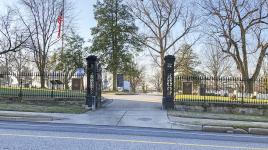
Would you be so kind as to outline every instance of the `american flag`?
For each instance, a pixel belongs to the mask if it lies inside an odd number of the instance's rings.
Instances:
[[[62,24],[64,20],[63,11],[63,9],[62,9],[57,19],[58,25],[58,38],[61,38],[61,30]]]

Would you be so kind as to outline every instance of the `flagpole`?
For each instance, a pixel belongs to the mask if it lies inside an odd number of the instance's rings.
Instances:
[[[65,19],[64,21],[65,17],[64,19],[65,15],[65,0],[63,0],[63,4],[62,13],[62,45],[61,54],[63,54],[64,48],[64,25]]]

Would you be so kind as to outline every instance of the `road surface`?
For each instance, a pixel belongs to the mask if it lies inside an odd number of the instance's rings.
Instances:
[[[262,136],[244,135],[208,133],[193,131],[174,130],[147,128],[125,127],[97,126],[65,124],[38,123],[20,122],[0,122],[0,150],[138,150],[136,149],[144,150],[160,150],[164,149],[169,150],[268,150],[268,137]]]

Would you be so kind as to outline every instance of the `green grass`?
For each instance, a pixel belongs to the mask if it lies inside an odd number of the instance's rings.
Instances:
[[[238,103],[243,101],[244,103],[261,104],[268,104],[268,99],[257,99],[245,98],[231,99],[230,97],[218,96],[208,96],[192,95],[176,95],[176,100],[179,101],[198,101],[215,102],[238,102]]]
[[[53,92],[53,97],[84,97],[85,95],[85,93],[84,92],[68,90],[54,90],[48,89],[30,88],[25,88],[19,89],[21,88],[7,87],[1,87],[0,90],[0,95],[5,96],[19,96],[21,90],[22,92],[22,96],[27,97],[50,97],[52,94]]]
[[[0,110],[5,111],[14,111],[31,112],[37,112],[54,113],[72,113],[77,114],[86,112],[87,110],[81,106],[76,105],[72,105],[56,106],[48,106],[32,105],[17,103],[13,103],[15,104],[0,104]]]
[[[76,104],[62,104],[54,103],[56,104],[52,103],[39,104],[38,100],[36,100],[36,103],[27,103],[20,102],[22,103],[14,102],[10,103],[0,102],[0,110],[11,111],[15,111],[36,112],[40,112],[59,113],[83,113],[87,111],[87,110],[80,105],[80,103]],[[1,87],[0,90],[0,97],[18,97],[20,93],[21,90],[22,92],[22,97],[25,98],[32,98],[36,99],[44,97],[45,98],[51,97],[52,91],[51,89],[29,88],[25,88],[19,89],[21,88],[7,87]],[[74,98],[74,100],[78,100],[75,98],[82,98],[86,97],[84,92],[68,90],[53,90],[53,97],[58,98]]]

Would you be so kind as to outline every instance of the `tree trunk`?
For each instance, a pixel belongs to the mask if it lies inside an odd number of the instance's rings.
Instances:
[[[219,82],[218,81],[219,79],[217,75],[214,75],[214,87],[217,93],[219,89],[219,84],[218,86]]]
[[[160,60],[161,58],[160,62],[161,60],[160,64],[161,62],[161,67],[160,65],[161,69],[161,76],[160,83],[161,87],[160,85],[161,89],[160,88],[161,93],[163,89],[163,85],[164,73],[164,57],[165,57],[163,52],[160,54],[161,56]]]
[[[113,91],[117,91],[117,71],[115,70],[113,70]]]
[[[65,75],[64,84],[64,86],[65,90],[69,90],[69,84],[68,75]]]
[[[132,88],[132,92],[135,93],[136,93],[136,85],[133,85]]]
[[[41,88],[45,88],[45,74],[44,73],[40,73],[40,78]]]
[[[244,81],[245,88],[245,92],[251,94],[254,92],[254,81],[252,79],[248,79]]]

